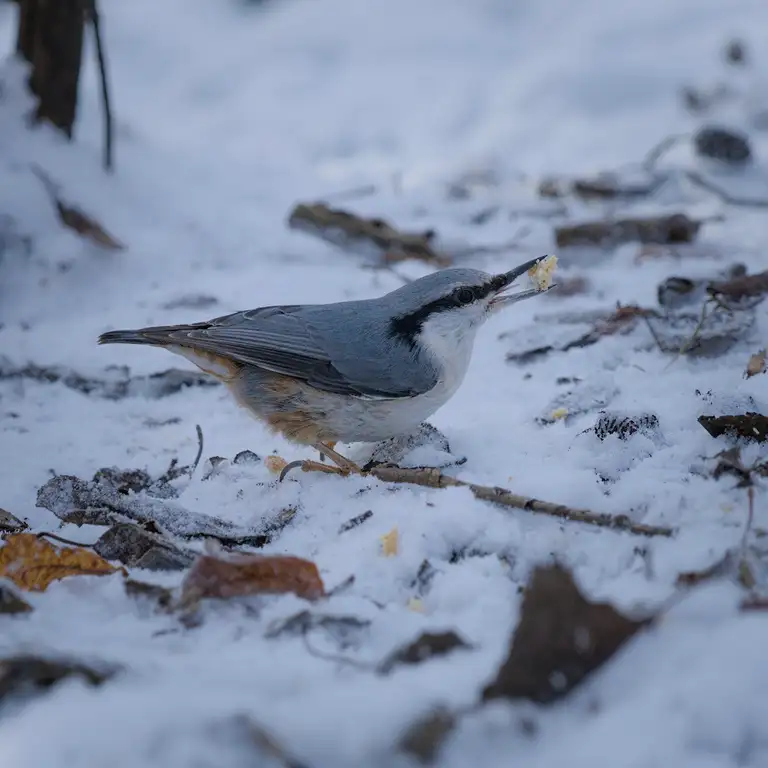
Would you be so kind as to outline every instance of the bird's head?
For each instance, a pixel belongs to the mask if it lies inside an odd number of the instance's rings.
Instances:
[[[409,283],[381,298],[390,316],[390,334],[412,345],[425,336],[442,338],[449,343],[453,340],[459,343],[465,338],[473,338],[476,330],[490,315],[512,304],[544,292],[553,286],[540,290],[536,288],[515,292],[509,292],[517,279],[548,257],[543,256],[527,262],[507,272],[493,275],[480,270],[465,268],[453,268],[441,270]]]

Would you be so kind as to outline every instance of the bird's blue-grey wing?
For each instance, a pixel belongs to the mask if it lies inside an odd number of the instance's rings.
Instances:
[[[174,334],[178,342],[244,363],[303,380],[317,389],[338,394],[377,398],[396,398],[414,396],[430,390],[438,379],[432,365],[418,365],[414,352],[386,338],[386,328],[361,321],[359,309],[351,302],[346,305],[336,305],[337,311],[329,314],[327,307],[270,307],[228,315]]]

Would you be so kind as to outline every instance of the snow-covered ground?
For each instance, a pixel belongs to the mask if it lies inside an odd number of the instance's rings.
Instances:
[[[8,247],[0,258],[0,350],[5,366],[61,366],[97,379],[108,365],[128,365],[137,376],[188,364],[159,350],[95,344],[106,329],[195,321],[265,304],[333,301],[379,295],[430,269],[421,263],[398,264],[394,271],[364,268],[364,260],[285,226],[292,205],[375,184],[376,194],[337,201],[360,215],[380,216],[404,229],[433,228],[448,241],[482,246],[507,241],[529,226],[516,251],[472,258],[472,264],[494,272],[554,249],[551,218],[524,214],[551,204],[535,192],[542,176],[595,173],[638,163],[658,140],[702,125],[682,107],[679,88],[727,82],[736,95],[713,112],[717,121],[749,131],[756,160],[738,174],[707,166],[682,144],[661,161],[660,168],[698,170],[737,194],[768,198],[768,131],[754,126],[759,111],[768,112],[768,5],[764,1],[456,0],[279,0],[263,4],[231,0],[104,0],[101,5],[117,123],[115,175],[102,173],[99,83],[89,42],[75,143],[69,145],[47,128],[26,130],[19,65],[9,60],[0,69],[0,208],[32,248]],[[435,706],[470,706],[497,670],[519,615],[520,589],[534,565],[557,559],[572,569],[586,594],[627,610],[660,605],[674,594],[677,574],[706,567],[740,543],[747,515],[746,492],[730,478],[711,479],[712,456],[729,444],[700,428],[697,416],[767,408],[767,375],[743,378],[745,361],[768,340],[765,306],[744,339],[719,358],[678,358],[646,345],[647,328],[520,365],[505,360],[527,340],[536,315],[634,303],[654,307],[658,282],[671,275],[711,277],[737,261],[753,272],[768,268],[766,210],[729,206],[674,173],[656,195],[633,204],[568,202],[570,220],[682,211],[695,218],[725,217],[705,224],[695,245],[637,260],[638,244],[561,257],[561,278],[584,274],[592,288],[572,298],[542,297],[517,305],[482,329],[463,388],[432,420],[467,463],[446,471],[470,482],[508,487],[520,494],[678,529],[674,537],[649,539],[491,506],[462,489],[436,490],[298,472],[279,485],[263,464],[227,464],[206,481],[200,469],[177,500],[190,510],[253,527],[290,505],[299,509],[289,526],[262,551],[297,555],[315,561],[328,588],[354,574],[354,584],[315,610],[371,620],[369,629],[341,652],[330,637],[313,633],[312,646],[368,665],[427,630],[455,629],[474,648],[383,675],[313,655],[300,637],[265,638],[270,623],[309,607],[294,595],[205,609],[201,626],[185,628],[125,595],[121,576],[67,578],[28,598],[35,611],[22,617],[0,616],[0,653],[30,652],[124,665],[125,673],[97,689],[73,681],[0,715],[0,763],[15,768],[263,766],[222,723],[247,713],[309,767],[399,765],[394,747],[406,726]],[[711,768],[768,766],[768,615],[737,611],[744,589],[726,579],[694,590],[567,698],[550,708],[496,702],[465,718],[441,751],[440,766]],[[38,530],[92,542],[103,530],[64,525],[34,501],[53,471],[88,478],[105,465],[162,472],[172,457],[192,460],[200,423],[207,457],[278,453],[288,460],[312,457],[311,451],[287,444],[244,415],[221,388],[193,388],[162,398],[99,399],[63,385],[15,377],[0,381],[0,505]],[[582,378],[574,390],[577,406],[602,399],[611,411],[656,414],[659,430],[624,441],[581,433],[594,424],[599,409],[545,426],[536,422],[570,386],[563,378]],[[62,185],[62,194],[100,221],[128,249],[106,253],[62,228],[30,161]],[[464,173],[491,168],[499,179],[456,201],[447,187]],[[746,68],[726,67],[720,52],[733,35],[745,39],[752,60]],[[764,488],[755,489],[754,540],[768,525]],[[0,30],[11,51],[16,6],[0,4]],[[181,573],[134,572],[135,577],[174,587]],[[379,537],[397,527],[398,555],[382,557]],[[427,589],[414,584],[424,559],[436,570]],[[372,517],[341,535],[338,527],[369,509]],[[366,460],[370,446],[340,446],[351,458]],[[745,463],[767,458],[755,444],[743,450]],[[483,224],[471,223],[477,213],[499,207]],[[205,306],[189,306],[189,297],[210,297]]]

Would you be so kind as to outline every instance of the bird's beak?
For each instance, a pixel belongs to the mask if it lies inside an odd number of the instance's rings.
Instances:
[[[518,278],[526,273],[548,256],[544,255],[523,264],[508,272],[497,275],[493,278],[493,282],[499,286],[489,305],[489,310],[494,312],[509,305],[534,296],[545,293],[556,285],[552,284],[544,290],[533,288],[514,293],[506,293]]]

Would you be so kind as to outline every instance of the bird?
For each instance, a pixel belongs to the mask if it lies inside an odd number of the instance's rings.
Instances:
[[[99,335],[98,344],[135,344],[159,347],[182,356],[226,385],[237,403],[266,425],[268,429],[294,443],[310,446],[335,463],[335,467],[309,460],[292,464],[344,474],[363,472],[359,466],[334,450],[337,443],[375,442],[410,433],[455,395],[468,370],[477,332],[489,317],[505,307],[550,290],[549,278],[533,287],[513,294],[509,290],[518,278],[554,263],[554,257],[542,256],[498,275],[467,267],[444,268],[412,281],[380,297],[332,303],[267,306],[228,314],[204,322],[109,331]]]

